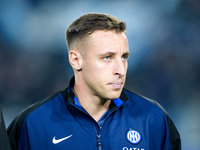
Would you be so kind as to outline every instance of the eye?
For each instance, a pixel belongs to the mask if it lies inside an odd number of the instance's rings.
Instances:
[[[111,56],[106,56],[102,58],[104,59],[102,60],[107,60],[105,61],[111,60]]]
[[[125,54],[127,55],[123,55],[122,57],[122,60],[127,60],[129,55]]]

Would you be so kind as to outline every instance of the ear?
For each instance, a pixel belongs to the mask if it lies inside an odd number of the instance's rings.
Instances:
[[[69,61],[73,69],[78,70],[76,71],[80,71],[82,69],[81,65],[82,67],[82,56],[79,52],[78,50],[71,50],[69,53]]]

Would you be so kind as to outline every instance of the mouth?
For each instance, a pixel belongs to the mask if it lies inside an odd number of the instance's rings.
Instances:
[[[115,90],[120,90],[122,88],[123,84],[123,82],[117,82],[115,83],[111,83],[107,84],[109,85]]]

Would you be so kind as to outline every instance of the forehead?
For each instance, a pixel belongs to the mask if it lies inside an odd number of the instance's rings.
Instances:
[[[124,49],[128,49],[128,41],[126,36],[124,32],[120,32],[118,33],[114,31],[108,31],[98,30],[92,33],[92,34],[88,36],[86,40],[87,46],[89,46],[89,48],[102,47],[107,47],[112,48],[116,47],[114,48],[120,47]]]
[[[124,32],[120,32],[118,33],[115,31],[114,31],[98,30],[96,31],[95,31],[91,34],[88,36],[89,41],[90,40],[94,40],[91,42],[94,42],[98,40],[99,43],[99,40],[104,41],[105,38],[105,41],[109,39],[127,39],[127,38]]]

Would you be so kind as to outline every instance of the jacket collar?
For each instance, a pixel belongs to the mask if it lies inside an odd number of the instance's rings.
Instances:
[[[69,84],[68,88],[67,88],[63,91],[61,92],[65,100],[69,103],[76,104],[74,105],[80,106],[80,104],[79,104],[76,96],[72,90],[75,82],[75,77],[73,76],[70,81]],[[121,106],[127,101],[128,101],[129,97],[125,94],[124,89],[123,89],[121,94],[119,98],[118,99],[112,100],[112,101],[110,105],[110,111],[112,111]]]

